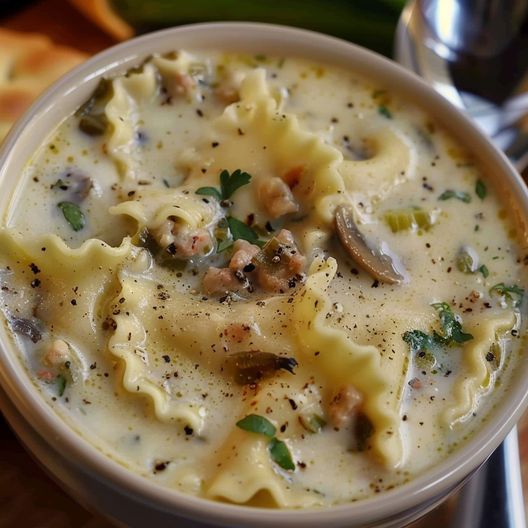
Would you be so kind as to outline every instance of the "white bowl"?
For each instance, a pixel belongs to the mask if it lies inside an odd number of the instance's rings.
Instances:
[[[471,439],[444,460],[405,485],[357,503],[316,510],[269,510],[214,502],[182,494],[160,486],[131,472],[105,456],[63,422],[40,396],[19,359],[4,325],[0,327],[0,397],[0,407],[23,442],[76,499],[127,526],[174,526],[179,522],[186,526],[210,525],[294,528],[356,526],[394,527],[406,524],[434,507],[485,461],[517,421],[528,402],[527,356],[514,374],[508,396],[498,403],[493,415]],[[387,59],[343,41],[311,32],[285,27],[248,23],[220,23],[184,26],[155,33],[120,44],[94,57],[61,79],[38,100],[11,131],[0,153],[0,211],[4,217],[23,167],[52,130],[88,98],[101,76],[115,75],[140,62],[149,54],[177,49],[216,49],[303,57],[340,66],[369,77],[425,110],[476,156],[508,209],[516,216],[523,240],[527,240],[528,195],[522,181],[511,164],[479,131],[472,123],[422,81]]]

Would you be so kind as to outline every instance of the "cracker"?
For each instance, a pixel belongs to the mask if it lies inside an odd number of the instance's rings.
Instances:
[[[74,49],[54,45],[48,37],[39,34],[23,33],[8,30],[0,29],[0,141],[4,138],[14,122],[18,119],[43,90],[66,72],[86,59],[86,55]]]

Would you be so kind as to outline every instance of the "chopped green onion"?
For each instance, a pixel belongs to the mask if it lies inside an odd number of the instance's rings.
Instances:
[[[244,430],[255,433],[261,434],[270,438],[274,437],[276,430],[275,426],[267,419],[259,415],[254,414],[250,414],[236,423],[236,426]]]
[[[476,183],[475,190],[476,193],[478,197],[483,201],[487,194],[487,188],[485,184],[482,180],[478,179]]]
[[[85,225],[85,219],[84,215],[77,204],[68,201],[64,201],[57,204],[61,210],[65,218],[70,225],[74,231],[80,231]]]
[[[295,465],[292,459],[291,454],[287,446],[283,441],[273,438],[270,442],[268,447],[272,460],[279,465],[283,469],[291,471],[295,469]]]
[[[452,198],[455,198],[465,203],[470,203],[471,201],[471,197],[467,192],[450,190],[446,190],[440,195],[438,199],[443,201],[448,200]]]

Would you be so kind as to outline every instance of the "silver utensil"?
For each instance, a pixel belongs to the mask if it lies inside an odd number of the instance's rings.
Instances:
[[[493,100],[457,88],[453,78],[452,65],[467,57],[483,61],[503,52],[506,47],[513,42],[528,14],[528,0],[415,0],[408,3],[401,16],[395,40],[395,58],[399,63],[423,77],[428,83],[457,107],[468,114],[475,122],[510,159],[520,172],[528,166],[528,73],[512,89],[511,95],[499,104]],[[488,81],[491,85],[496,81],[497,72],[490,69]]]
[[[502,54],[515,39],[528,14],[528,0],[415,0],[408,3],[401,16],[395,39],[395,58],[402,65],[421,76],[434,88],[473,120],[509,158],[520,172],[528,166],[528,72],[503,102],[458,89],[453,78],[453,65],[469,56],[474,61],[485,61]],[[515,427],[490,458],[458,493],[451,524],[452,528],[526,528],[520,469],[517,432]],[[495,82],[493,71],[489,71],[489,83]]]

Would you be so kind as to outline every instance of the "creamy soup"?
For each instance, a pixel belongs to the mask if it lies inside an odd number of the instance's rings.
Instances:
[[[151,58],[124,75],[102,80],[91,98],[57,128],[27,164],[0,233],[0,306],[30,377],[54,410],[76,431],[114,461],[166,487],[215,500],[279,507],[325,506],[359,500],[402,484],[447,457],[493,414],[494,403],[507,396],[509,378],[519,359],[524,322],[521,317],[526,256],[516,241],[516,230],[475,159],[415,106],[352,72],[292,58],[181,51]]]

